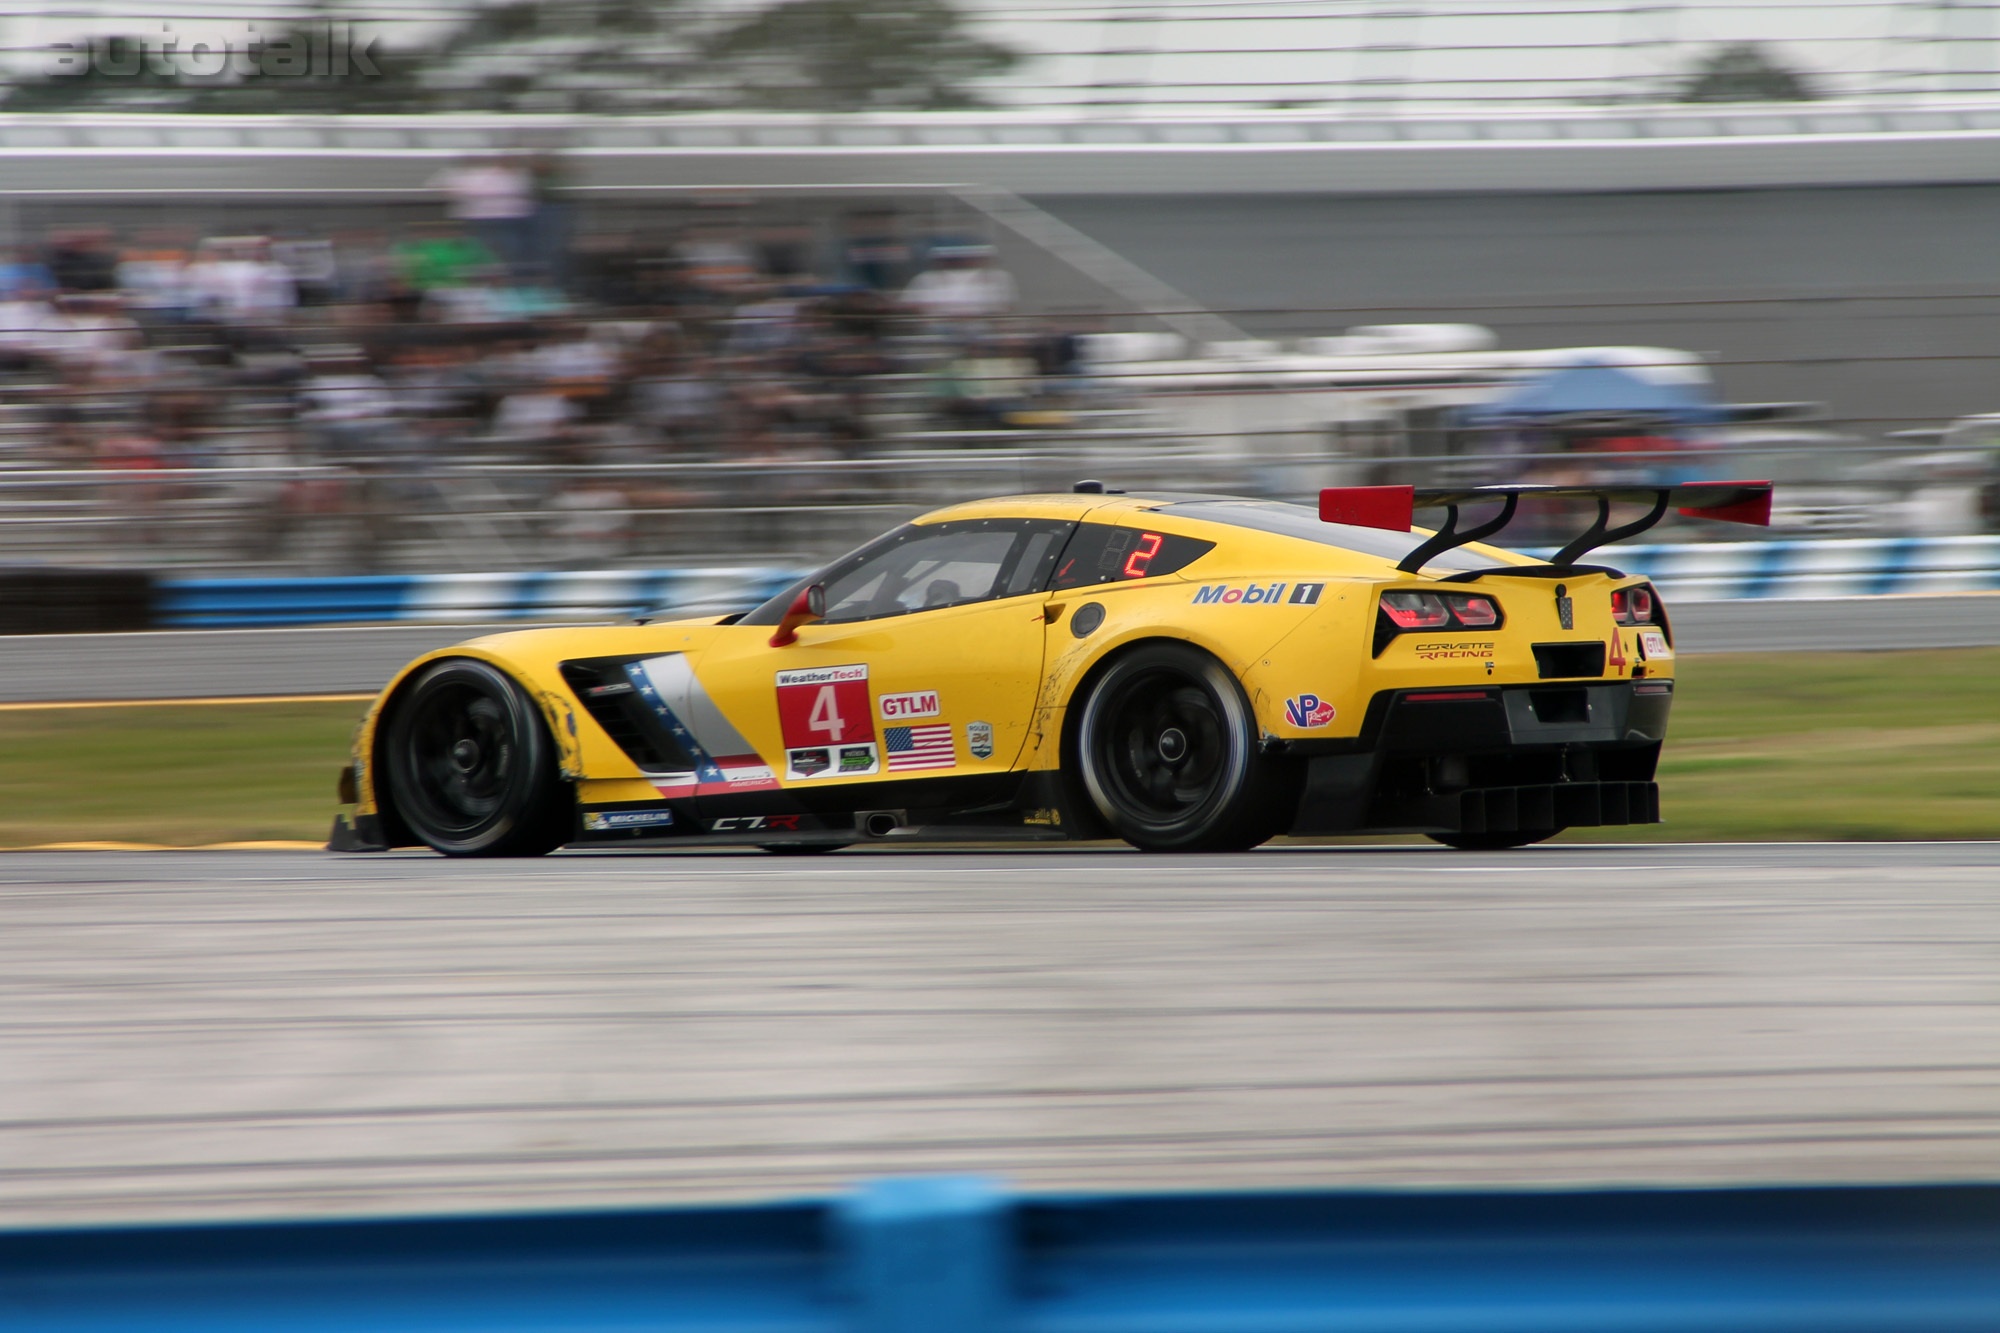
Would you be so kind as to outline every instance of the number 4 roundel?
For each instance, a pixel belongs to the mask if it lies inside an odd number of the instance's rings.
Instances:
[[[776,674],[778,708],[784,747],[792,749],[872,742],[875,738],[868,689],[868,666],[857,665],[782,671]]]

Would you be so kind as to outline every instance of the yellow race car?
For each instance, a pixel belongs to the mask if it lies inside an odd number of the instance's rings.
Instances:
[[[330,846],[353,851],[424,845],[453,856],[542,854],[566,844],[757,845],[776,851],[820,851],[875,839],[1122,839],[1148,851],[1243,850],[1276,836],[1414,831],[1463,849],[1522,846],[1568,828],[1657,822],[1655,771],[1674,690],[1673,632],[1658,594],[1643,579],[1579,560],[1593,548],[1647,529],[1668,511],[1767,524],[1769,483],[1626,487],[1335,488],[1322,493],[1320,508],[1219,496],[1119,493],[1085,481],[1073,493],[991,499],[940,510],[871,542],[746,613],[502,633],[422,656],[388,684],[358,730]],[[1528,500],[1581,496],[1597,501],[1597,521],[1547,562],[1483,545]],[[1460,531],[1459,507],[1492,501],[1500,513]],[[1447,510],[1436,533],[1411,528],[1417,507]],[[1613,503],[1645,504],[1643,517],[1611,527]]]

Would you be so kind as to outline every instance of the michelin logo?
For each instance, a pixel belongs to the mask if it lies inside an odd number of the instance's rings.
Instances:
[[[670,809],[654,810],[612,811],[590,811],[585,813],[584,824],[586,829],[592,831],[606,831],[625,828],[667,826],[673,824],[673,815]]]
[[[1207,585],[1197,589],[1192,604],[1265,604],[1316,605],[1325,586],[1324,582],[1305,582],[1294,584],[1276,582],[1265,585],[1250,584],[1240,588],[1227,585]],[[1288,586],[1291,590],[1290,597],[1285,596]]]

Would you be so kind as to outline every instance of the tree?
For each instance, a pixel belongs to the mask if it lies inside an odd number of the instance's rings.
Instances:
[[[1685,79],[1678,101],[1691,103],[1813,100],[1818,96],[1804,76],[1777,62],[1757,43],[1740,43],[1717,47],[1699,60]]]
[[[955,109],[985,105],[969,84],[1012,68],[1021,61],[1017,52],[967,33],[962,15],[945,0],[788,0],[714,33],[704,42],[712,104],[789,111],[840,112],[885,109]]]
[[[684,14],[684,0],[576,0],[560,5],[508,0],[483,10],[450,34],[430,53],[420,79],[441,108],[462,111],[496,111],[610,113],[667,112],[702,107],[699,85],[701,60],[695,23]]]

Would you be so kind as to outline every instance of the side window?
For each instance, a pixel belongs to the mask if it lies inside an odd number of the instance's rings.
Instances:
[[[1115,525],[1081,523],[1059,558],[1052,587],[1058,590],[1176,573],[1212,549],[1215,543],[1195,538]]]
[[[827,621],[838,623],[886,617],[1016,595],[1041,588],[1068,524],[1002,519],[910,526],[857,553],[827,573]]]

